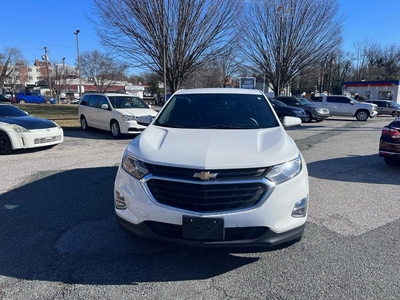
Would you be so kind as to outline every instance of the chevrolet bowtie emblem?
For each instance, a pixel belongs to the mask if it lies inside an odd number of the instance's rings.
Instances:
[[[202,180],[207,180],[211,179],[216,178],[216,177],[218,173],[211,173],[208,171],[203,171],[200,173],[195,173],[193,176],[193,177],[198,178]]]

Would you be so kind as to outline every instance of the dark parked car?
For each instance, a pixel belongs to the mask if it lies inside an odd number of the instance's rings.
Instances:
[[[304,97],[303,97],[280,96],[275,98],[281,101],[287,105],[295,107],[299,107],[305,110],[306,114],[306,118],[303,122],[312,122],[312,120],[315,120],[316,122],[320,122],[329,117],[329,110],[326,108],[316,106],[316,105],[306,98]]]
[[[286,116],[290,116],[297,117],[305,121],[307,117],[305,110],[301,108],[289,106],[279,100],[275,98],[269,98],[270,102],[282,123],[284,117]]]
[[[394,117],[396,115],[396,111],[399,110],[400,110],[400,104],[394,101],[390,100],[368,100],[365,102],[370,103],[372,103],[377,105],[377,110],[379,115],[390,115]]]
[[[19,104],[28,103],[45,103],[46,101],[43,95],[39,94],[41,93],[37,91],[23,91],[18,93],[15,99],[16,103],[21,103]]]
[[[7,98],[4,94],[0,94],[0,102],[10,102],[11,100],[12,99]]]
[[[383,127],[381,134],[379,146],[379,156],[383,157],[386,164],[390,166],[400,166],[400,117],[397,117],[396,119],[386,126]],[[400,116],[400,110],[397,114]]]

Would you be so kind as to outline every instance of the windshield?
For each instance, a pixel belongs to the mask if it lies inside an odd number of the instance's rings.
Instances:
[[[271,103],[276,104],[274,105],[282,107],[286,107],[289,105],[287,105],[279,100],[278,100],[274,98],[270,99]]]
[[[306,98],[297,98],[299,102],[299,103],[301,106],[314,105],[316,105],[311,102],[311,101]]]
[[[118,109],[119,108],[150,108],[141,98],[134,96],[130,96],[126,95],[128,96],[108,96],[113,107]]]
[[[228,93],[226,94],[178,94],[171,98],[164,109],[159,114],[153,125],[182,128],[201,128],[224,129],[244,129],[267,128],[280,126],[272,110],[265,97],[261,95],[256,95],[234,94]]]

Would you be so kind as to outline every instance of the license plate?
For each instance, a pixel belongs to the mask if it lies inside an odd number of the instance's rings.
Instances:
[[[182,221],[182,237],[191,239],[212,240],[222,240],[225,238],[224,219],[222,218],[204,218],[188,216],[183,216]]]

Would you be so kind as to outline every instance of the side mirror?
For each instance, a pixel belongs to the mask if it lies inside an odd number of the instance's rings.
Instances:
[[[285,116],[283,120],[282,125],[285,127],[299,126],[302,122],[303,121],[299,118],[290,116]]]
[[[101,107],[101,109],[108,110],[109,107],[108,104],[102,104]]]
[[[354,105],[354,103],[351,99],[349,103],[352,105]]]

